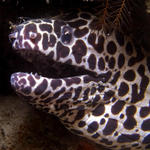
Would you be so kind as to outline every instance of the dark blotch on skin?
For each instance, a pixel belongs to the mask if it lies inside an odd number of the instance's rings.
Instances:
[[[87,131],[90,133],[92,133],[96,132],[99,126],[97,122],[95,121],[94,121],[88,125],[88,127]]]
[[[110,83],[113,85],[116,83],[120,76],[120,71],[119,71],[115,73],[113,77],[113,78]]]
[[[129,106],[128,106],[126,110],[126,115],[129,116],[133,116],[136,112],[136,107],[133,105]]]
[[[62,104],[61,106],[60,104],[60,110],[66,110],[70,107],[66,104]]]
[[[61,26],[66,25],[61,21],[56,20],[54,23],[54,31],[57,36],[57,38],[60,38],[61,32]]]
[[[127,70],[129,71],[125,72],[124,77],[127,81],[133,81],[134,80],[136,76],[134,71],[132,70]]]
[[[146,119],[148,120],[144,120],[141,126],[142,130],[145,131],[150,131],[150,119]]]
[[[43,99],[47,97],[51,92],[52,91],[48,91],[46,92],[39,98]]]
[[[108,53],[112,55],[115,54],[115,53],[117,49],[116,44],[112,41],[110,41],[107,45],[107,49]]]
[[[92,87],[91,90],[91,94],[90,92],[91,95],[95,94],[96,90],[97,91],[96,87]]]
[[[104,70],[105,68],[105,62],[102,56],[101,58],[99,58],[98,64],[99,70]]]
[[[79,110],[76,116],[75,115],[75,120],[73,121],[79,120],[83,118],[85,114],[85,110]]]
[[[69,26],[65,26],[62,28],[61,35],[61,42],[65,44],[70,44],[72,40],[72,30]]]
[[[97,94],[93,100],[92,105],[93,107],[98,104],[99,100],[100,100],[100,96]]]
[[[143,119],[144,118],[150,114],[150,107],[141,107],[140,111],[140,115]]]
[[[84,83],[88,83],[92,81],[97,82],[99,81],[99,79],[91,76],[85,76],[84,79]]]
[[[74,32],[74,36],[77,38],[79,38],[85,36],[88,32],[89,31],[87,27],[86,27],[82,29],[77,28]]]
[[[104,93],[104,99],[103,97],[104,101],[110,100],[110,98],[114,96],[115,92],[111,90],[108,91]]]
[[[57,99],[60,95],[60,94],[64,93],[66,89],[64,88],[66,87],[62,87],[60,90],[55,93],[54,93],[53,97],[50,98],[50,100]]]
[[[37,74],[35,74],[35,77],[38,81],[40,78],[41,77]]]
[[[51,34],[50,37],[50,39],[48,45],[50,47],[54,47],[56,43],[56,37],[55,36]]]
[[[100,115],[104,114],[105,110],[105,108],[103,104],[99,104],[92,112],[92,115],[96,116],[100,116]]]
[[[58,79],[56,80],[54,79],[53,81],[52,79],[51,86],[53,89],[54,91],[58,86],[59,88],[62,84],[62,81]]]
[[[135,118],[134,119],[134,115],[136,112],[136,107],[132,105],[133,106],[128,106],[126,109],[126,114],[127,118],[123,124],[125,128],[129,130],[133,129],[136,125],[137,124]]]
[[[118,136],[118,132],[116,131],[114,134],[114,136]]]
[[[125,58],[123,54],[120,54],[118,58],[118,67],[121,68],[122,68],[125,62]]]
[[[42,46],[43,44],[43,49],[46,50],[48,49],[48,36],[45,32],[43,35]]]
[[[38,85],[34,92],[36,95],[41,95],[46,89],[48,84],[46,79],[44,79],[40,85]]]
[[[103,125],[104,124],[106,120],[103,118],[102,118],[100,122],[100,125]]]
[[[72,94],[71,92],[66,92],[68,93],[64,93],[63,97],[62,95],[59,99],[57,99],[56,103],[62,103],[63,101],[71,98]]]
[[[113,119],[109,118],[111,119],[108,119],[107,123],[104,129],[103,130],[103,134],[106,135],[111,135],[114,131],[115,133],[116,127],[117,129],[118,124],[117,120]]]
[[[108,65],[110,69],[113,69],[115,66],[115,58],[113,57],[112,56],[109,60]]]
[[[94,133],[96,134],[92,135],[92,138],[96,139],[97,138],[100,136],[98,133]]]
[[[19,44],[21,48],[22,46],[23,41],[22,43],[23,37],[21,36],[20,35],[18,41],[19,39]],[[19,34],[19,33],[18,32],[18,34]]]
[[[124,118],[124,114],[120,114],[120,119],[123,119]]]
[[[73,100],[77,100],[79,98],[82,88],[81,86],[75,89],[75,94],[73,98]]]
[[[113,72],[109,71],[108,72],[100,74],[98,77],[99,81],[102,81],[104,83],[108,82],[108,81],[111,77],[112,73]]]
[[[137,124],[135,119],[133,118],[135,117],[130,116],[132,117],[129,116],[125,121],[123,125],[124,127],[125,128],[129,130],[133,129],[136,125]]]
[[[98,85],[98,88],[97,89],[100,93],[104,91],[105,87],[102,85]]]
[[[31,92],[31,87],[24,87],[26,88],[22,88],[21,91],[23,94],[29,95]]]
[[[87,49],[86,45],[85,44],[82,40],[77,40],[75,44],[72,48],[72,52],[75,59],[78,64],[80,64],[82,60],[82,57],[86,55]]]
[[[33,87],[36,83],[33,77],[30,75],[28,78],[29,82],[31,87]]]
[[[89,68],[92,70],[94,70],[96,66],[96,58],[94,54],[91,54],[88,59]]]
[[[78,126],[82,128],[83,127],[86,125],[85,121],[80,121],[78,124]]]
[[[77,77],[71,77],[73,78],[68,78],[64,79],[66,83],[67,86],[71,86],[73,84],[79,84],[81,81],[81,79]]]
[[[119,114],[122,110],[125,104],[125,102],[123,101],[119,100],[112,106],[111,111],[114,115]]]
[[[87,88],[87,90],[86,88],[83,94],[83,100],[87,100],[89,95],[90,89],[91,88]]]
[[[96,44],[96,34],[95,33],[91,33],[88,37],[88,41],[90,45],[91,44],[98,53],[102,53],[104,49],[104,37],[102,35],[98,37],[98,41]]]
[[[109,56],[107,54],[105,57],[105,61],[108,62],[109,60]]]
[[[137,72],[138,72],[140,76],[144,76],[145,72],[145,68],[143,64],[142,64],[138,67]]]
[[[128,85],[124,82],[123,81],[120,85],[118,92],[119,97],[120,96],[123,96],[127,94],[129,90],[129,89]]]
[[[146,90],[149,83],[149,78],[147,76],[143,76],[139,87],[137,84],[133,84],[132,87],[132,97],[131,102],[134,103],[135,103],[143,99],[144,98],[144,94]]]
[[[144,139],[142,143],[145,144],[150,144],[150,134],[148,134],[148,135],[144,137]]]
[[[56,50],[57,52],[57,60],[61,59],[59,58],[64,58],[68,56],[69,52],[69,48],[65,46],[64,46],[59,42],[58,42]]]
[[[109,114],[107,113],[103,116],[106,118],[110,117],[109,116]]]
[[[49,33],[53,32],[52,31],[52,26],[49,24],[40,24],[39,27],[42,31],[47,31]]]
[[[120,143],[132,142],[137,141],[139,140],[140,136],[139,134],[122,134],[118,137],[117,141]]]

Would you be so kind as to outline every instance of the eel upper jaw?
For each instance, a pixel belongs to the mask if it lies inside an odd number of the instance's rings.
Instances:
[[[77,76],[88,75],[94,77],[96,77],[96,75],[94,72],[84,69],[86,68],[76,66],[72,64],[57,62],[57,60],[53,60],[49,55],[46,55],[39,51],[40,50],[31,49],[24,47],[22,43],[21,45],[20,33],[21,27],[18,28],[13,31],[13,32],[9,34],[9,40],[10,40],[12,44],[12,48],[18,53],[26,60],[34,65],[37,71],[36,73],[42,76],[44,76],[50,78],[63,78]],[[34,71],[33,72],[34,74]]]

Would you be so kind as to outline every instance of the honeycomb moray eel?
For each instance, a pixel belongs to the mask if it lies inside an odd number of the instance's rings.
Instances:
[[[96,17],[89,12],[80,11],[76,12],[74,10],[73,14],[55,18],[47,19],[32,19],[15,26],[9,37],[12,41],[12,47],[21,53],[23,51],[35,53],[38,52],[41,56],[42,54],[47,61],[52,60],[56,63],[56,67],[60,63],[65,65],[69,64],[73,68],[77,68],[72,71],[75,75],[71,76],[71,74],[63,77],[70,69],[61,72],[61,77],[54,78],[36,74],[18,72],[11,75],[11,84],[16,93],[38,108],[40,108],[58,117],[65,126],[67,128],[74,133],[87,138],[110,149],[150,149],[150,75],[150,56],[143,51],[142,48],[136,46],[129,37],[125,36],[119,31],[113,31],[111,35],[104,34],[103,29],[96,31],[91,29],[91,26]],[[81,67],[84,73],[79,74]],[[52,75],[53,71],[49,70]],[[61,71],[61,67],[58,69]]]

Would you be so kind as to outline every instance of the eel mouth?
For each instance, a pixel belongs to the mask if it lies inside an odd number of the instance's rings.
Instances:
[[[22,58],[26,60],[26,61],[31,63],[33,68],[30,67],[32,66],[26,66],[24,67],[29,67],[33,74],[37,74],[44,77],[51,78],[59,79],[75,77],[76,76],[80,76],[87,75],[91,76],[95,78],[96,76],[94,72],[87,70],[83,67],[79,67],[74,65],[69,64],[69,61],[64,63],[59,62],[55,61],[48,56],[47,56],[42,53],[38,51],[23,49],[17,49],[16,51]]]
[[[86,69],[86,66],[81,66],[74,64],[72,64],[72,60],[68,58],[70,60],[65,60],[64,62],[59,60],[58,61],[53,59],[53,56],[50,55],[53,53],[46,54],[46,52],[42,52],[41,48],[38,45],[36,40],[38,39],[38,33],[34,32],[25,31],[25,28],[23,31],[23,29],[26,22],[19,25],[16,25],[12,26],[12,30],[10,34],[9,35],[9,39],[12,44],[12,48],[18,53],[26,60],[31,63],[34,68],[32,73],[36,73],[44,77],[51,78],[63,79],[64,78],[78,76],[88,75],[94,77],[95,79],[98,75],[96,72]],[[52,47],[52,52],[56,53],[56,55],[59,55],[56,50],[56,46],[54,47]],[[29,67],[32,72],[32,69],[29,65]],[[32,35],[28,34],[31,33]]]
[[[62,62],[58,62],[57,60],[53,60],[51,56],[50,55],[46,55],[41,52],[38,50],[32,48],[24,47],[22,43],[21,35],[20,34],[22,28],[21,24],[20,26],[16,26],[14,27],[12,32],[9,35],[9,39],[12,44],[13,49],[27,61],[31,63],[34,68],[29,69],[34,71],[32,72],[35,73],[44,77],[51,78],[64,78],[78,76],[87,75],[91,76],[96,77],[96,73],[88,70],[83,66],[81,67],[71,64],[70,61]],[[30,68],[30,66],[28,67]]]
[[[31,100],[34,100],[33,104],[37,102],[34,101],[42,99],[46,100],[46,103],[50,102],[50,101],[59,99],[60,97],[63,99],[69,99],[74,95],[70,94],[74,92],[71,91],[76,91],[76,96],[73,97],[77,100],[79,95],[82,100],[82,92],[81,95],[79,94],[82,89],[85,89],[91,86],[95,86],[98,81],[100,81],[101,77],[97,77],[95,72],[89,71],[90,70],[84,68],[86,68],[86,66],[82,66],[80,67],[75,64],[72,64],[72,63],[71,59],[59,62],[61,60],[54,60],[52,56],[44,54],[37,49],[30,49],[18,46],[16,48],[14,44],[13,44],[16,39],[17,38],[18,38],[16,34],[10,34],[9,38],[12,39],[12,46],[16,51],[18,53],[26,60],[31,63],[34,68],[33,67],[34,72],[29,72],[29,74],[27,70],[24,74],[23,71],[15,73],[12,74],[10,80],[12,88],[14,89],[16,93],[25,99],[29,99],[32,104]],[[85,96],[85,99],[87,99],[87,96]],[[32,69],[30,65],[29,67]]]
[[[36,99],[40,95],[45,98],[49,97],[48,102],[54,99],[57,99],[56,95],[58,95],[63,94],[61,90],[63,89],[62,85],[58,85],[64,81],[65,81],[68,88],[73,89],[77,87],[75,86],[82,87],[87,87],[87,83],[91,81],[95,82],[99,81],[98,80],[94,74],[94,73],[83,68],[68,64],[69,63],[60,63],[56,61],[49,59],[49,57],[44,55],[39,52],[37,52],[30,50],[17,50],[22,56],[23,58],[32,63],[34,67],[33,70],[36,70],[32,72],[17,72],[12,74],[10,80],[11,85],[17,94],[25,99],[30,100],[30,103],[32,103],[31,101]],[[52,96],[46,93],[53,93]],[[56,90],[61,89],[58,91]],[[65,91],[68,92],[68,90]]]

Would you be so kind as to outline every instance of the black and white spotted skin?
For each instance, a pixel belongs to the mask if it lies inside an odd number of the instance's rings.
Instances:
[[[78,67],[78,71],[82,68],[90,72],[89,74],[79,75],[71,77],[57,78],[49,78],[30,73],[22,73],[20,72],[12,74],[11,79],[11,84],[15,91],[33,105],[59,117],[63,124],[71,131],[77,134],[88,138],[111,149],[150,149],[150,74],[150,56],[146,55],[141,49],[133,44],[129,37],[124,36],[120,31],[113,31],[111,35],[104,34],[103,30],[97,31],[91,29],[92,22],[96,17],[90,13],[80,12],[75,15],[70,15],[71,18],[68,17],[60,19],[37,19],[29,20],[21,24],[16,26],[13,32],[8,36],[15,41],[13,41],[13,48],[19,51],[25,50],[28,51],[38,52],[48,58],[60,63]]]

